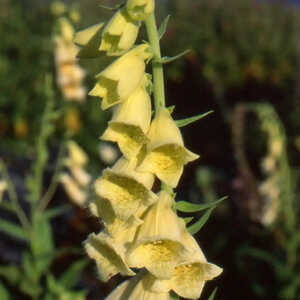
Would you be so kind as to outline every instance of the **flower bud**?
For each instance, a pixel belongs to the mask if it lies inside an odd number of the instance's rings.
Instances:
[[[66,160],[66,164],[69,165],[84,166],[88,161],[88,157],[87,155],[79,145],[73,141],[69,141],[67,145],[69,153],[69,159]]]
[[[134,44],[136,40],[138,33],[140,24],[136,21],[131,18],[130,17],[125,9],[121,9],[117,11],[110,21],[106,26],[103,31],[101,44],[99,50],[102,51],[106,51],[108,56],[117,56],[121,55],[130,49]]]
[[[149,45],[143,44],[134,48],[115,61],[99,74],[96,77],[98,81],[95,86],[90,92],[89,95],[103,98],[102,105],[102,109],[104,110],[127,99],[138,87],[141,83],[143,79],[145,70],[145,60],[148,60],[153,56],[149,49]]]
[[[128,12],[132,19],[137,20],[144,20],[154,11],[155,1],[153,0],[128,0],[127,3],[126,8]]]
[[[137,169],[139,171],[144,172],[150,172],[156,175],[162,181],[174,188],[176,187],[183,171],[183,166],[187,163],[197,159],[199,156],[187,150],[184,146],[180,131],[171,117],[169,111],[165,108],[161,108],[151,125],[148,135],[150,142],[147,146],[147,154],[145,158]]]

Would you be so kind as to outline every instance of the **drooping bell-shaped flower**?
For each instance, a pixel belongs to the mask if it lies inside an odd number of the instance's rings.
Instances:
[[[95,77],[98,80],[94,88],[90,91],[89,95],[103,98],[102,105],[102,109],[106,109],[127,99],[138,87],[143,79],[145,70],[145,60],[149,60],[152,56],[150,49],[148,44],[143,44],[133,48],[121,57],[116,60],[103,71]]]
[[[109,22],[104,29],[102,34],[102,38],[99,50],[102,51],[106,51],[107,55],[112,56],[117,56],[121,55],[130,49],[134,44],[136,40],[138,34],[140,23],[130,17],[125,8],[118,10]]]
[[[69,153],[69,157],[66,161],[66,164],[69,166],[73,165],[80,166],[84,166],[88,161],[88,157],[87,155],[79,145],[73,141],[69,141],[67,145]]]
[[[124,282],[117,287],[105,300],[123,300],[127,299],[134,300],[170,300],[169,292],[160,293],[156,293],[151,291],[148,287],[148,276],[143,274],[144,275],[139,275],[132,279]]]
[[[76,204],[80,206],[84,206],[87,200],[87,194],[71,176],[66,173],[62,173],[60,177],[60,180],[63,185],[66,192],[69,196],[72,201]]]
[[[97,57],[102,54],[101,53],[99,49],[101,41],[101,33],[103,29],[104,23],[98,23],[80,31],[75,34],[73,42],[80,47],[80,51],[78,52],[77,57],[82,58],[93,58]]]
[[[132,19],[137,20],[145,20],[154,10],[155,5],[155,1],[153,0],[128,0],[127,3],[126,8],[128,12]]]
[[[101,138],[102,140],[117,142],[123,155],[129,160],[136,157],[143,145],[147,143],[149,140],[146,135],[149,129],[151,120],[151,100],[144,86],[141,85],[134,91],[128,99],[121,103],[115,108],[112,120],[109,122],[109,126],[106,130]]]
[[[110,202],[111,206],[117,217],[123,220],[127,220],[130,216],[134,215],[138,217],[153,203],[157,200],[156,195],[150,190],[154,181],[154,176],[149,173],[139,173],[134,170],[135,166],[122,157],[114,166],[113,168],[104,170],[102,177],[95,181],[95,191],[98,196],[107,200]]]
[[[138,217],[134,215],[130,216],[127,220],[122,220],[118,218],[113,210],[111,203],[105,199],[100,197],[96,197],[89,205],[90,210],[93,215],[101,219],[104,225],[106,230],[111,236],[115,238],[121,236],[126,235],[127,241],[132,241],[134,237],[132,234],[134,230],[131,229],[136,228],[144,222]],[[129,233],[130,230],[130,235]]]
[[[182,241],[185,245],[188,251],[182,262],[181,262],[175,267],[173,275],[169,280],[160,280],[154,277],[149,278],[149,287],[154,292],[167,292],[172,290],[182,297],[189,299],[198,299],[200,296],[204,286],[205,282],[219,276],[222,272],[221,268],[208,262],[207,261],[202,251],[197,242],[192,235],[187,232],[184,221],[180,219],[182,231]]]
[[[88,239],[85,243],[85,249],[90,258],[94,259],[96,263],[101,281],[108,281],[110,278],[119,273],[125,276],[132,276],[136,274],[129,268],[125,258],[125,241],[120,239],[112,238],[107,232],[102,232],[97,235],[93,233],[89,235]]]
[[[173,275],[175,267],[181,262],[186,252],[184,242],[182,244],[180,223],[178,218],[172,209],[173,198],[166,191],[160,192],[158,201],[150,207],[143,218],[144,222],[139,228],[132,245],[128,252],[128,261],[130,266],[136,268],[145,268],[156,277],[162,279],[170,279]]]
[[[199,156],[191,152],[185,148],[180,131],[171,117],[167,108],[160,108],[150,127],[148,134],[150,141],[147,146],[147,155],[137,170],[141,171],[150,172],[156,175],[162,181],[174,188],[176,187],[182,174],[184,165],[198,158]]]

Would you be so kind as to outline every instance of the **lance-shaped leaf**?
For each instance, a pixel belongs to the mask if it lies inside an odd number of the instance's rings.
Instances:
[[[169,15],[166,17],[165,18],[161,24],[158,31],[159,37],[159,39],[163,39],[162,38],[166,32],[168,24],[170,17],[170,15]]]
[[[23,240],[27,240],[27,235],[26,233],[22,227],[9,221],[3,220],[5,219],[0,219],[0,231],[11,236],[12,237]]]
[[[217,293],[217,289],[216,287],[210,296],[209,296],[208,300],[214,300],[215,299],[216,291]]]
[[[136,268],[145,268],[156,277],[162,279],[170,279],[174,272],[174,268],[179,264],[186,252],[185,246],[181,239],[181,230],[180,223],[178,218],[171,208],[173,200],[171,196],[163,190],[159,195],[159,200],[152,206],[148,210],[144,218],[144,223],[140,226],[132,245],[128,251],[128,261],[130,266]]]
[[[180,211],[181,212],[189,213],[201,211],[209,208],[217,206],[218,204],[228,198],[229,197],[225,196],[220,199],[209,203],[201,204],[197,204],[189,202],[184,201],[180,201],[176,202],[175,206],[176,210]]]
[[[180,132],[174,121],[171,117],[167,108],[160,108],[150,127],[148,135],[150,141],[147,145],[147,154],[145,158],[136,170],[143,172],[150,172],[156,175],[161,180],[168,185],[172,187],[176,187],[182,174],[184,165],[198,158],[199,156],[191,152],[184,147],[183,140]]]
[[[117,106],[114,112],[112,120],[109,122],[109,126],[104,133],[101,138],[106,141],[110,141],[117,142],[123,155],[129,160],[136,157],[140,151],[143,145],[149,141],[146,135],[149,129],[151,120],[151,100],[143,85],[139,86],[129,98]]]
[[[106,109],[125,100],[137,89],[144,77],[145,67],[145,60],[149,60],[152,56],[149,45],[143,44],[134,48],[116,60],[103,71],[99,74],[96,77],[98,81],[94,87],[90,92],[89,95],[103,98],[102,105],[102,109]]]
[[[183,127],[193,123],[207,116],[212,113],[214,112],[212,111],[208,111],[208,112],[192,117],[180,120],[177,120],[175,121],[177,126],[179,127]]]
[[[130,49],[134,44],[136,40],[138,34],[140,23],[132,19],[128,14],[127,9],[123,8],[118,11],[115,14],[109,22],[104,29],[102,33],[102,39],[99,50],[102,51],[106,51],[107,55],[112,56],[117,56],[121,55]]]
[[[201,230],[201,229],[205,224],[208,220],[212,212],[215,209],[216,205],[205,212],[203,216],[196,222],[192,225],[188,227],[188,231],[192,234],[196,234],[197,232]]]
[[[155,3],[155,1],[153,0],[128,0],[127,3],[126,8],[128,12],[128,13],[132,19],[137,20],[143,21],[144,20],[154,11]]]
[[[93,233],[89,235],[88,239],[85,243],[85,247],[86,251],[90,258],[94,259],[98,268],[99,276],[102,281],[108,281],[110,278],[119,273],[125,276],[132,276],[136,274],[128,267],[126,262],[124,252],[125,252],[124,241],[120,241],[112,238],[105,232],[102,232],[97,235]]]
[[[157,200],[157,196],[150,190],[154,182],[154,176],[149,173],[141,173],[134,170],[135,165],[133,165],[122,157],[114,166],[112,169],[107,169],[103,172],[103,176],[95,182],[95,191],[98,196],[109,201],[113,210],[117,217],[125,221],[133,215],[138,217],[151,205]]]
[[[170,63],[176,60],[177,60],[185,55],[191,51],[189,48],[188,50],[186,50],[182,52],[175,56],[171,57],[162,57],[161,59],[157,60],[155,60],[155,63],[166,64]]]

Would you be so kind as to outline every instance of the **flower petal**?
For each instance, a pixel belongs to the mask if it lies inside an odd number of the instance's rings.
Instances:
[[[125,261],[124,254],[125,249],[124,245],[119,243],[107,234],[102,232],[97,235],[93,234],[95,233],[89,235],[88,239],[85,243],[85,248],[90,258],[94,259],[97,265],[99,274],[102,281],[108,281],[112,277],[118,273],[125,276],[132,276],[136,274],[130,269]]]

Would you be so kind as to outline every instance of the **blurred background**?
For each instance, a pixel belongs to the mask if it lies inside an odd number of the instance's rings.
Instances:
[[[230,300],[247,299],[300,300],[300,227],[299,212],[300,120],[300,12],[299,1],[211,0],[159,0],[157,4],[158,23],[171,14],[167,31],[161,43],[163,55],[173,56],[186,49],[192,50],[181,59],[166,66],[166,84],[167,106],[175,105],[174,118],[180,119],[213,110],[209,116],[182,129],[185,143],[190,150],[201,155],[199,160],[187,166],[177,189],[177,199],[200,203],[208,203],[224,196],[229,196],[217,208],[203,229],[196,236],[209,261],[223,267],[225,272],[216,280],[207,283],[201,299],[206,299],[217,285],[218,290],[216,299]],[[69,41],[74,32],[93,24],[108,20],[113,13],[99,5],[114,6],[118,1],[81,0],[60,2],[47,0],[0,0],[0,285],[0,299],[71,299],[102,299],[121,281],[118,275],[104,285],[98,280],[93,262],[87,260],[81,246],[89,233],[99,231],[101,226],[87,209],[88,202],[93,196],[91,182],[101,175],[103,168],[111,165],[120,155],[115,145],[101,142],[99,138],[105,129],[111,113],[100,111],[100,100],[86,95],[94,83],[93,76],[102,70],[107,62],[104,58],[89,60],[61,62],[60,57],[76,54],[77,48]],[[26,217],[35,228],[26,232]],[[78,155],[82,158],[76,169],[71,168]],[[140,34],[141,39],[146,38],[143,29]]]

